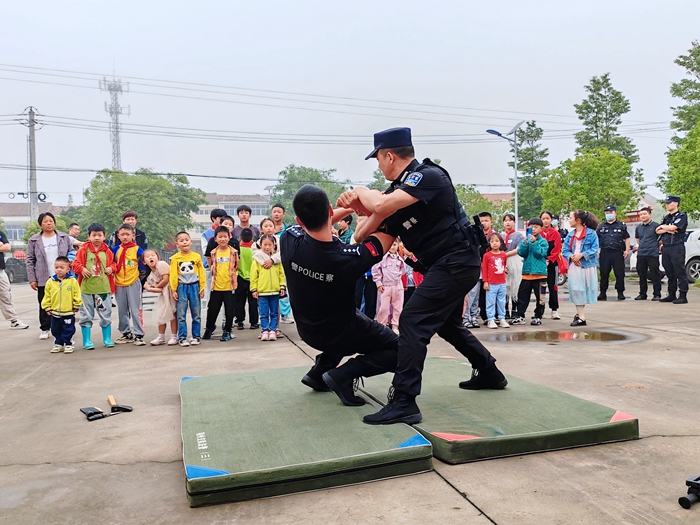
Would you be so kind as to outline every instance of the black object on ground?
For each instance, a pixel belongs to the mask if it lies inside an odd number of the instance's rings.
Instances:
[[[679,498],[678,503],[685,509],[690,509],[691,505],[696,502],[700,501],[700,476],[698,476],[689,478],[686,482],[686,486],[688,486],[688,494],[685,496]]]

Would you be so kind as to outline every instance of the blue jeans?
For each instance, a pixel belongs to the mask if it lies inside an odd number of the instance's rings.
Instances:
[[[178,340],[187,339],[187,328],[186,319],[188,303],[192,320],[192,337],[197,338],[201,337],[201,305],[199,283],[189,284],[185,284],[179,283],[177,290],[178,297],[177,306],[178,334]]]
[[[278,327],[279,317],[279,304],[280,300],[279,296],[264,296],[260,295],[258,298],[258,307],[260,316],[261,330],[262,332],[271,331],[276,331]]]
[[[506,283],[502,284],[490,284],[489,288],[486,292],[486,303],[487,317],[489,321],[495,320],[495,314],[497,309],[499,319],[505,319]]]

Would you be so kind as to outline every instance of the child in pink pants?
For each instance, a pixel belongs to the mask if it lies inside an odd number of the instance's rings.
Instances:
[[[381,261],[372,267],[372,276],[377,286],[377,290],[381,295],[379,310],[377,316],[377,320],[380,324],[385,325],[390,324],[393,331],[398,334],[399,317],[403,308],[404,294],[403,285],[401,277],[406,273],[405,263],[398,253],[399,242],[395,241],[388,252]],[[389,317],[390,307],[392,312],[390,323]]]

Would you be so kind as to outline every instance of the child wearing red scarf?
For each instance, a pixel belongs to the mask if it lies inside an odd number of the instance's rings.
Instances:
[[[117,232],[121,244],[113,248],[117,269],[115,275],[115,295],[119,316],[119,330],[123,336],[114,342],[118,344],[132,343],[138,346],[142,346],[146,344],[143,339],[144,331],[140,317],[140,307],[142,290],[140,279],[140,270],[144,268],[142,262],[143,249],[134,242],[135,234],[135,229],[132,225],[124,223]],[[129,323],[133,323],[133,333]]]
[[[71,267],[77,278],[81,288],[82,302],[79,312],[79,322],[82,334],[83,346],[87,351],[96,348],[90,338],[93,319],[96,311],[100,319],[99,323],[102,331],[103,343],[106,348],[112,348],[114,344],[111,339],[111,315],[112,305],[110,294],[115,292],[114,278],[117,268],[112,252],[105,243],[106,231],[103,225],[98,223],[92,223],[88,229],[88,241],[78,249]]]

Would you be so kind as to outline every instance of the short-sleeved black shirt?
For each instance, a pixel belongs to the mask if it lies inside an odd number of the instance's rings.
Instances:
[[[661,236],[662,243],[665,245],[671,245],[685,242],[685,235],[688,224],[688,218],[685,212],[678,211],[673,214],[667,214],[663,219],[661,225],[674,225],[678,228],[675,233],[663,233]]]
[[[5,263],[4,252],[0,252],[0,269],[4,270],[6,267]],[[5,244],[9,242],[7,238],[4,233],[0,231],[0,244]]]
[[[652,220],[647,224],[641,224],[636,227],[635,234],[635,238],[639,240],[639,244],[637,252],[638,256],[659,256],[659,249],[658,234],[656,234],[656,228],[660,225]]]
[[[427,246],[423,245],[433,239],[425,239],[426,234],[440,222],[447,217],[456,219],[458,214],[456,207],[455,191],[451,180],[447,174],[437,167],[426,164],[414,159],[407,167],[405,171],[395,180],[384,193],[389,194],[397,190],[401,190],[419,200],[404,208],[398,210],[384,221],[385,230],[390,235],[395,237],[400,236],[402,241],[408,250],[413,252],[420,260]],[[480,261],[477,254],[469,259],[469,265],[480,266]]]
[[[352,245],[346,244],[335,238],[330,242],[319,241],[306,234],[300,226],[293,226],[283,232],[280,239],[280,251],[290,300],[299,334],[311,346],[320,350],[332,347],[351,335],[355,329],[356,309],[354,295],[356,281],[375,264],[381,261],[383,254],[382,245],[376,237],[370,236],[360,244]]]

